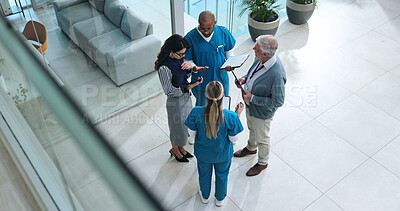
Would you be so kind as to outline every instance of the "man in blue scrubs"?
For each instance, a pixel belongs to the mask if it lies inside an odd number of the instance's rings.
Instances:
[[[209,68],[202,72],[194,73],[192,76],[192,81],[196,80],[198,77],[203,76],[203,83],[193,88],[192,91],[196,99],[196,106],[204,106],[206,101],[205,94],[205,86],[211,81],[220,81],[223,85],[225,96],[229,96],[229,78],[226,69],[219,69],[228,57],[233,55],[233,51],[236,41],[232,35],[226,27],[216,25],[215,17],[213,13],[209,11],[202,11],[199,16],[199,26],[188,32],[185,38],[192,47],[187,50],[185,57],[193,66],[208,66]]]

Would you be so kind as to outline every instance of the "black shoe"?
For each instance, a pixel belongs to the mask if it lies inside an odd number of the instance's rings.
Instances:
[[[186,154],[184,154],[179,150],[182,155],[187,158],[193,158],[194,156],[187,151],[186,150]]]
[[[194,156],[187,151],[186,150],[186,154],[183,155],[184,157],[189,158],[193,158]]]
[[[178,158],[172,150],[172,149],[168,152],[172,155],[170,156],[174,156],[177,161],[180,162],[189,162],[189,161],[184,155],[182,158]]]

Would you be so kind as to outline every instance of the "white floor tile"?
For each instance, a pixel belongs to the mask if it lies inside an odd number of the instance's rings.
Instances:
[[[103,119],[109,117],[113,113],[133,104],[133,102],[120,88],[116,87],[114,83],[108,78],[104,77],[100,77],[100,78],[68,91],[68,92],[75,101],[84,111],[86,116],[90,118],[95,122]]]
[[[307,28],[301,27],[294,30],[279,38],[280,38],[279,42],[281,54],[283,50],[288,52],[286,54],[292,54],[298,61],[309,63],[316,61],[322,56],[327,54],[332,51],[335,50],[369,31],[365,28],[333,13],[332,13],[322,17],[315,21],[308,24]],[[341,30],[337,30],[339,27],[347,33],[343,33]],[[326,41],[328,40],[335,40],[333,41]]]
[[[102,210],[107,211],[105,210],[121,211],[125,210],[124,207],[111,189],[106,182],[100,178],[81,189],[75,192],[75,194],[80,203],[85,210]]]
[[[155,124],[156,124],[163,130],[165,134],[169,136],[169,130],[167,112],[166,107],[166,103],[167,97],[163,92],[161,93],[155,97],[144,101],[140,104],[137,106],[141,109],[153,120]]]
[[[289,21],[287,17],[283,18],[281,18],[277,33],[276,33],[275,37],[279,38],[280,37],[300,27],[301,27],[301,25],[297,25],[293,24]]]
[[[338,50],[333,52],[316,63],[310,68],[306,70],[313,71],[313,74],[318,74],[323,77],[327,78],[345,88],[353,92],[354,92],[365,86],[385,73],[387,71],[362,58],[347,50],[343,49]]]
[[[339,9],[349,3],[353,1],[354,0],[343,0],[339,1],[335,0],[326,0],[322,1],[317,1],[317,7],[315,8],[313,13],[311,17],[306,24],[304,24],[301,26],[308,28],[310,24],[312,24],[325,16]]]
[[[171,28],[171,21],[168,19],[165,18],[160,21],[154,23],[153,26],[154,33],[162,42],[163,43],[167,38],[171,36],[172,33]]]
[[[170,3],[169,1],[159,0],[148,0],[144,1],[149,7],[155,10],[153,13],[157,13],[162,14],[165,18],[166,20],[170,20],[171,18]],[[154,14],[146,14],[146,16],[154,16]],[[149,19],[149,17],[145,17],[148,19]],[[142,10],[141,7],[140,10]]]
[[[391,73],[395,74],[400,77],[400,65],[398,65],[398,66],[392,69],[391,72]]]
[[[375,153],[400,133],[400,122],[364,100],[357,96],[353,95],[316,119],[325,126],[363,152],[370,156]]]
[[[398,191],[400,188],[400,179],[372,160],[369,160],[362,165],[328,192],[327,195],[330,198],[345,210],[363,210],[367,211],[372,210],[400,210],[400,192]]]
[[[400,177],[400,164],[399,166],[400,160],[400,156],[399,158],[400,150],[400,136],[399,136],[391,142],[382,149],[372,157],[373,159],[394,173],[399,177]]]
[[[60,167],[60,171],[63,175],[67,183],[69,188],[74,192],[80,189],[99,178],[100,176],[97,171],[91,164],[72,138],[68,138],[54,144],[46,149],[47,153],[53,157]]]
[[[271,136],[271,144],[273,145],[277,143],[287,136],[295,131],[300,128],[311,120],[312,118],[298,108],[288,102],[286,102],[283,107],[279,108],[275,113],[273,121],[271,123],[270,138]]]
[[[185,34],[187,33],[194,28],[198,26],[198,22],[197,18],[195,18],[191,16],[186,13],[184,13],[184,20],[185,24],[184,28]]]
[[[237,158],[239,157],[233,157],[232,159],[230,171],[231,172],[235,171],[236,169],[240,167],[244,164],[250,160],[254,159],[257,160],[258,158],[257,154],[253,154],[255,155],[250,155],[243,157]],[[247,142],[249,135],[247,126],[243,132],[239,134],[239,139],[234,146],[234,152],[235,152],[242,149],[247,146]]]
[[[199,193],[197,193],[189,199],[174,209],[172,210],[175,211],[179,211],[198,210],[202,210],[206,211],[215,210],[236,211],[240,211],[240,210],[229,197],[229,192],[228,195],[224,200],[224,204],[222,207],[218,207],[215,205],[214,198],[215,200],[214,193],[214,185],[212,185],[211,192],[209,200],[209,203],[206,204],[202,203],[200,198]]]
[[[342,15],[352,21],[369,28],[369,29],[373,29],[382,25],[400,14],[400,3],[396,1],[388,0],[376,0],[360,1],[356,0],[344,6],[337,10],[338,14]]]
[[[325,78],[319,77],[310,71],[305,71],[303,72],[298,72],[288,77],[286,87],[286,94],[285,96],[288,102],[295,106],[296,106],[310,116],[315,118],[334,106],[343,100],[351,94],[348,90],[345,89]]]
[[[310,69],[310,64],[311,64],[317,60],[305,60],[307,61],[297,59],[296,53],[290,50],[278,49],[277,54],[278,56],[281,60],[286,72],[286,76],[288,77],[294,74],[294,73],[308,71],[306,70]],[[279,39],[278,37],[278,41],[279,43]]]
[[[27,101],[19,104],[18,108],[26,123],[27,123],[39,142],[43,145],[47,144],[53,141],[56,137],[53,136],[57,130],[51,130],[55,127],[49,127],[48,115],[41,97],[37,97],[39,98],[34,98]]]
[[[400,55],[398,51],[400,47],[400,43],[392,40],[376,32],[372,31],[361,37],[353,42],[349,43],[345,46],[346,49],[353,52],[366,60],[371,62],[385,69],[386,70],[390,70],[400,64]]]
[[[340,16],[340,9],[337,10],[332,12],[322,17],[316,18],[309,22],[306,26],[310,31],[310,35],[316,35],[313,39],[317,38],[323,40],[336,40],[328,43],[332,46],[338,45],[341,46],[346,43],[350,42],[355,39],[368,32],[369,29],[344,17]],[[340,28],[342,30],[336,30]],[[347,33],[343,33],[344,30]]]
[[[82,52],[76,44],[59,28],[56,29],[48,32],[47,37],[48,35],[48,47],[46,55],[45,53],[45,58],[49,61],[50,65],[55,60],[61,57],[64,57],[68,55],[81,53],[82,55]]]
[[[400,42],[400,29],[399,31],[400,25],[400,17],[398,17],[394,19],[381,26],[374,30],[377,32],[389,38],[398,42]]]
[[[301,210],[318,198],[322,194],[318,190],[282,161],[272,154],[270,160],[268,168],[256,176],[248,177],[245,175],[249,168],[253,166],[256,162],[256,158],[248,162],[236,170],[230,173],[228,184],[228,192],[231,199],[240,209],[245,210]]]
[[[54,12],[51,12],[52,9],[54,11],[53,7],[47,7],[45,8],[39,9],[35,11],[31,8],[27,9],[24,9],[25,17],[26,18],[23,17],[21,13],[15,15],[9,16],[9,20],[11,20],[14,25],[18,28],[20,32],[22,32],[25,25],[29,20],[34,20],[42,23],[47,27],[45,28],[49,31],[53,30],[58,27],[57,24]]]
[[[296,170],[300,174],[320,190],[325,193],[328,190],[368,158],[362,153],[316,121],[312,121],[274,146],[272,150],[282,159]]]
[[[327,197],[324,195],[323,195],[305,209],[303,210],[306,211],[322,211],[320,210],[327,211],[341,211],[344,209],[341,209],[338,205],[333,202]]]
[[[360,90],[357,94],[372,104],[378,107],[384,111],[390,114],[394,117],[400,120],[400,95],[397,93],[400,93],[400,77],[389,72],[383,76],[379,78],[364,88]]]
[[[140,156],[164,143],[169,142],[169,138],[140,108],[134,107],[102,122],[97,126],[116,149],[119,154],[120,154],[126,163]],[[168,154],[168,150],[164,153]]]
[[[161,13],[157,10],[153,8],[154,7],[149,5],[144,1],[140,2],[142,3],[135,3],[133,6],[132,4],[132,8],[134,8],[135,12],[146,20],[154,24],[163,20],[169,20],[170,18],[164,14]],[[169,11],[169,7],[165,9]],[[130,6],[129,4],[128,2],[128,6]]]
[[[316,33],[311,33],[310,30],[303,27],[300,27],[278,38],[278,42],[279,46],[278,55],[282,58],[291,58],[288,60],[294,61],[298,61],[304,64],[308,64],[313,62],[318,58],[326,54],[339,46],[333,46],[332,43],[326,42],[323,35],[316,34],[322,32],[315,30]]]
[[[196,194],[198,189],[198,178],[197,169],[195,163],[191,161],[188,163],[178,163],[168,152],[171,147],[170,143],[165,143],[160,146],[127,164],[141,179],[145,185],[160,201],[166,209],[173,209]],[[189,160],[195,159],[194,157]]]
[[[249,34],[245,34],[236,39],[237,42],[236,43],[234,50],[235,55],[240,55],[246,53],[254,47],[255,43],[252,39],[251,39]],[[251,62],[254,60],[250,60]]]
[[[325,0],[323,1],[318,1],[317,6],[317,11],[321,10],[325,10],[332,11],[336,10],[354,1],[355,0],[344,0],[340,1],[334,0]]]
[[[74,52],[74,53],[62,56],[57,58],[50,62],[50,66],[56,73],[64,84],[64,87],[67,91],[77,87],[88,84],[94,80],[104,77],[107,77],[105,73],[97,66],[93,66],[93,62],[83,53],[79,51]]]
[[[139,103],[149,98],[150,97],[155,96],[162,92],[162,87],[160,82],[159,79],[157,71],[152,71],[152,72],[131,81],[125,84],[120,87],[129,97],[134,103]]]

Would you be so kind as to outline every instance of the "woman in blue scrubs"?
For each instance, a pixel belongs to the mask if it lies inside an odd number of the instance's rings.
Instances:
[[[215,205],[222,206],[227,193],[227,189],[228,175],[233,154],[233,142],[237,141],[237,136],[243,129],[239,116],[244,106],[243,102],[238,104],[235,112],[222,108],[222,99],[224,95],[224,89],[222,84],[218,81],[212,81],[206,86],[205,95],[207,100],[205,106],[198,106],[194,107],[186,119],[185,124],[189,129],[189,133],[195,136],[194,153],[197,159],[199,178],[199,188],[200,197],[203,203],[208,203],[208,199],[211,191],[211,181],[213,169],[215,170]]]

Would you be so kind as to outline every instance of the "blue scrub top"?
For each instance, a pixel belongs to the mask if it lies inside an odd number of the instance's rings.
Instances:
[[[196,28],[192,29],[184,38],[190,43],[191,47],[186,51],[185,58],[187,60],[193,60],[196,65],[201,66],[208,66],[209,68],[204,71],[192,75],[192,81],[197,80],[201,75],[203,78],[203,83],[193,88],[192,91],[196,98],[196,106],[205,105],[205,86],[211,81],[220,81],[224,88],[224,92],[225,96],[229,96],[229,79],[227,71],[224,69],[219,69],[225,61],[225,52],[233,49],[235,45],[236,41],[232,35],[226,27],[215,25],[213,35],[209,42],[205,41]]]
[[[238,116],[235,112],[228,110],[224,109],[223,111],[225,124],[221,123],[218,134],[216,139],[209,139],[206,134],[204,114],[204,106],[197,106],[192,109],[185,122],[185,125],[190,129],[197,132],[196,137],[195,135],[194,153],[197,159],[203,162],[210,163],[214,163],[225,162],[231,159],[233,155],[233,145],[227,136],[235,136],[242,131],[243,131],[243,127]]]

